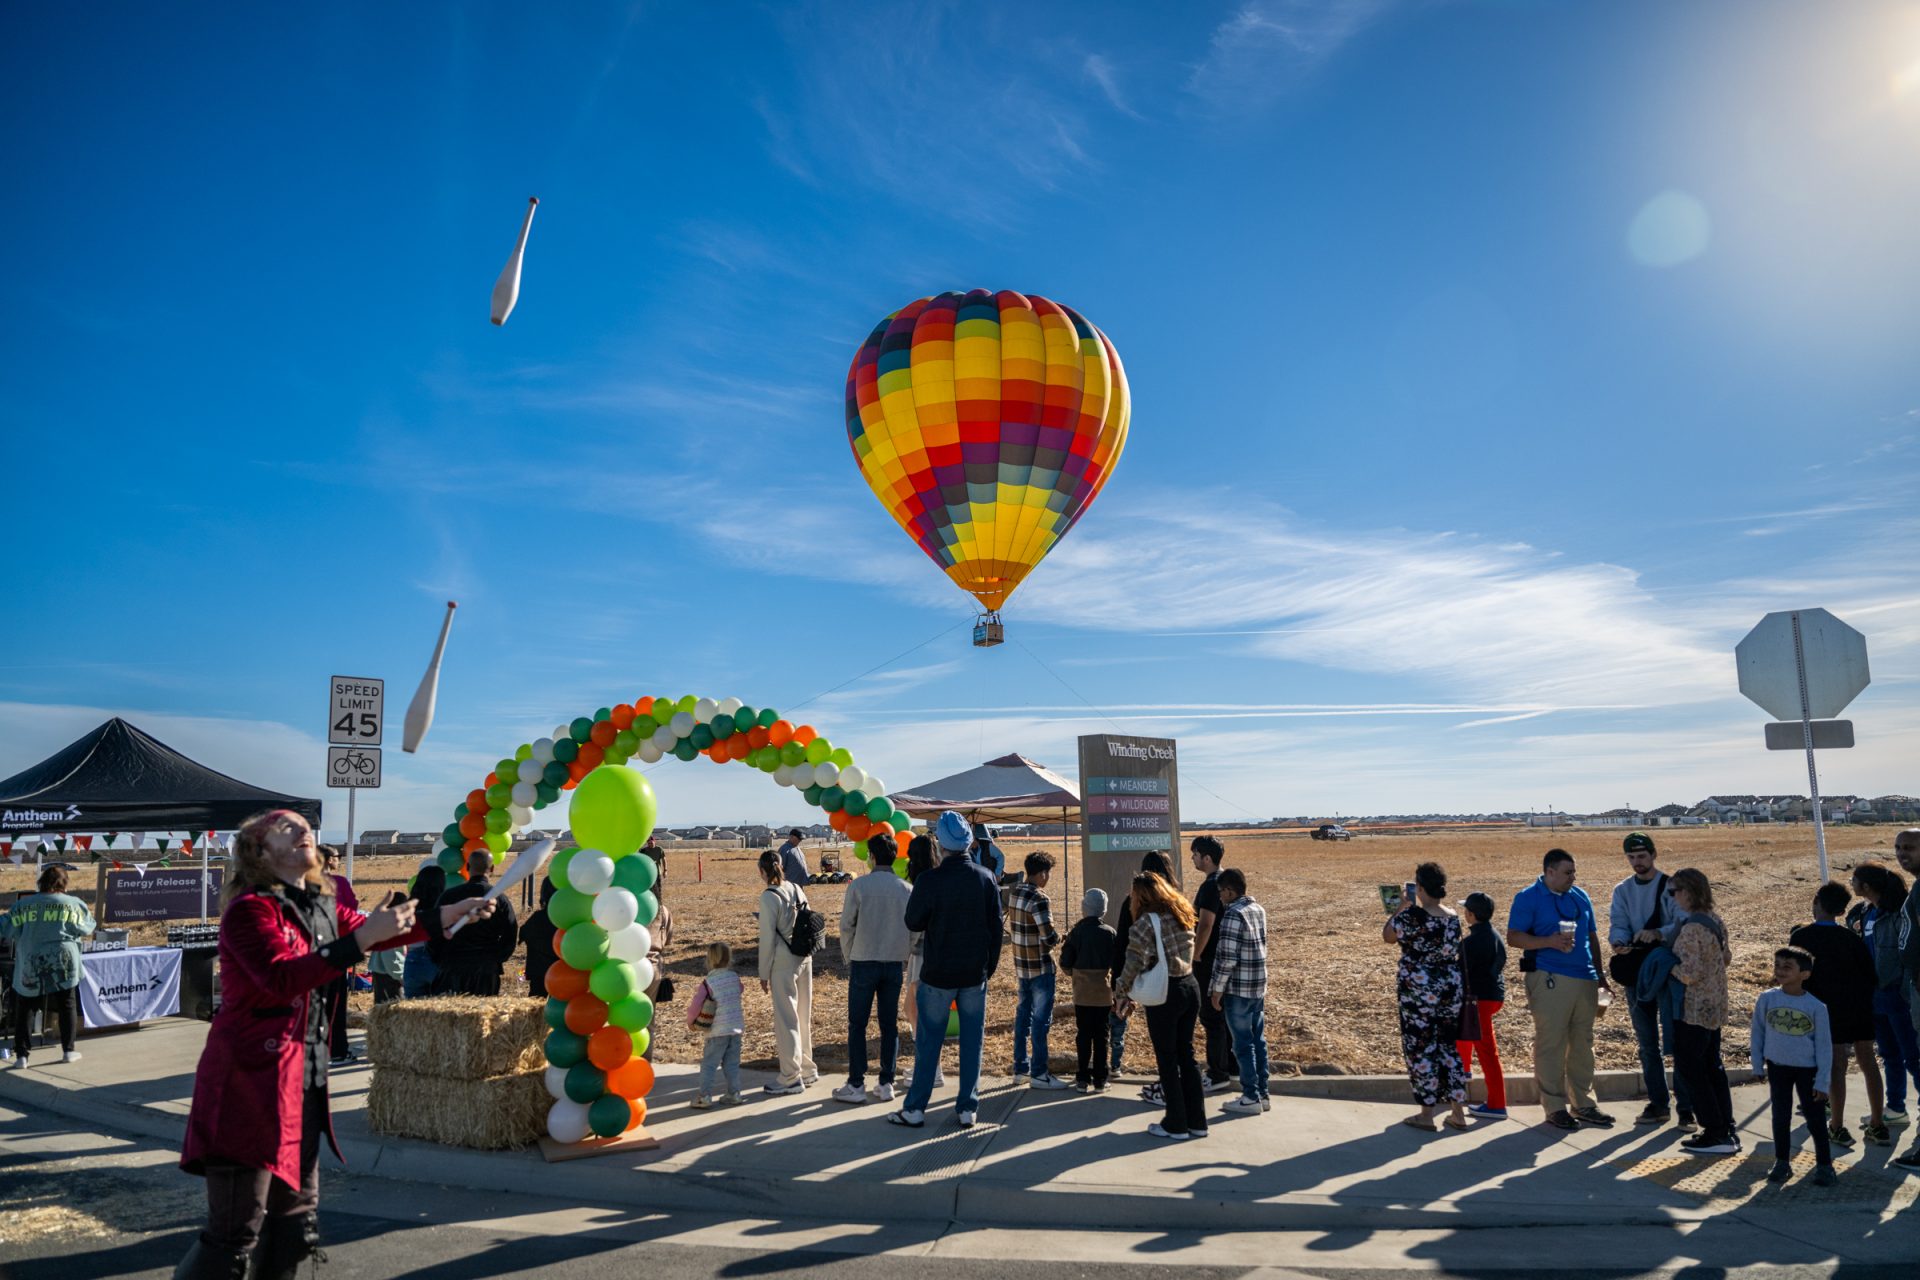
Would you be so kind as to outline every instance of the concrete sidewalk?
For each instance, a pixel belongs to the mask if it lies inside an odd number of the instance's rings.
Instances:
[[[797,1097],[755,1098],[739,1107],[692,1111],[695,1068],[662,1066],[650,1103],[649,1129],[662,1148],[549,1165],[534,1151],[480,1153],[373,1134],[365,1121],[366,1067],[334,1072],[335,1128],[354,1171],[392,1179],[665,1210],[1021,1225],[1176,1230],[1418,1229],[1674,1224],[1736,1215],[1778,1229],[1782,1216],[1857,1243],[1915,1203],[1920,1181],[1888,1166],[1892,1149],[1864,1147],[1839,1155],[1841,1183],[1824,1191],[1800,1181],[1775,1189],[1762,1181],[1771,1160],[1763,1089],[1736,1090],[1749,1154],[1715,1161],[1681,1155],[1674,1129],[1637,1130],[1628,1123],[1637,1107],[1616,1104],[1620,1127],[1563,1135],[1539,1124],[1536,1109],[1465,1132],[1422,1133],[1399,1124],[1412,1105],[1281,1097],[1264,1117],[1214,1116],[1209,1139],[1175,1143],[1152,1140],[1143,1129],[1159,1113],[1138,1102],[1131,1084],[1106,1095],[1030,1091],[1003,1079],[987,1082],[977,1127],[963,1132],[952,1123],[952,1085],[937,1091],[925,1130],[909,1131],[884,1123],[884,1105],[847,1106],[830,1101],[831,1080]],[[169,1020],[83,1040],[84,1061],[0,1072],[0,1096],[29,1113],[67,1115],[80,1127],[179,1141],[206,1024]],[[1804,1148],[1797,1161],[1802,1176],[1812,1167]]]

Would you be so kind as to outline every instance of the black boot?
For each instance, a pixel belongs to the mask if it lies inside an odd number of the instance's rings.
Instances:
[[[196,1235],[190,1250],[177,1266],[172,1280],[243,1280],[247,1270],[247,1260],[245,1255],[236,1251],[217,1248],[207,1243],[202,1236]]]
[[[324,1251],[320,1250],[317,1211],[304,1214],[268,1217],[263,1227],[261,1241],[254,1255],[252,1268],[248,1273],[249,1280],[296,1280],[299,1264],[310,1257],[318,1263],[327,1261]]]

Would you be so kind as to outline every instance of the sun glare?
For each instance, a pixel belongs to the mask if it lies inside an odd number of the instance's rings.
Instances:
[[[1905,99],[1920,95],[1920,60],[1916,60],[1894,74],[1891,79],[1891,87],[1893,95],[1896,99]]]

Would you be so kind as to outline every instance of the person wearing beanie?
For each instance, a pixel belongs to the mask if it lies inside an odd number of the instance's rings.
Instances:
[[[1648,1102],[1634,1123],[1638,1125],[1664,1125],[1672,1116],[1670,1102],[1678,1101],[1679,1127],[1683,1132],[1694,1129],[1692,1097],[1683,1078],[1676,1071],[1670,1095],[1665,1057],[1673,1052],[1674,1031],[1671,1020],[1663,1020],[1658,1004],[1640,1001],[1636,996],[1637,973],[1647,957],[1662,941],[1670,944],[1681,920],[1673,899],[1670,877],[1657,870],[1655,841],[1645,832],[1635,831],[1623,838],[1623,850],[1631,874],[1613,887],[1609,911],[1609,973],[1621,982],[1635,1037]]]
[[[1068,933],[1060,953],[1059,966],[1071,978],[1075,1016],[1077,1061],[1074,1086],[1081,1091],[1105,1092],[1109,1084],[1108,1022],[1113,1000],[1109,976],[1118,944],[1118,933],[1103,921],[1109,898],[1103,889],[1091,888],[1083,895],[1080,920]]]
[[[974,840],[971,825],[958,811],[944,811],[931,829],[943,860],[914,880],[904,915],[908,931],[923,934],[915,1014],[915,1058],[913,1076],[901,1109],[889,1114],[888,1122],[916,1129],[922,1127],[939,1065],[950,1008],[957,1011],[959,1042],[957,1121],[964,1129],[976,1123],[988,980],[998,967],[1003,941],[1003,914],[1000,896],[992,875],[968,854]]]

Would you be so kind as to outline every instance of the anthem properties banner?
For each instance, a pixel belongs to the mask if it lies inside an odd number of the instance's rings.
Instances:
[[[1088,886],[1104,889],[1109,896],[1107,922],[1114,922],[1145,852],[1159,852],[1168,858],[1178,882],[1184,870],[1179,841],[1179,817],[1176,740],[1102,734],[1079,738],[1079,775],[1082,804],[1082,862]]]

